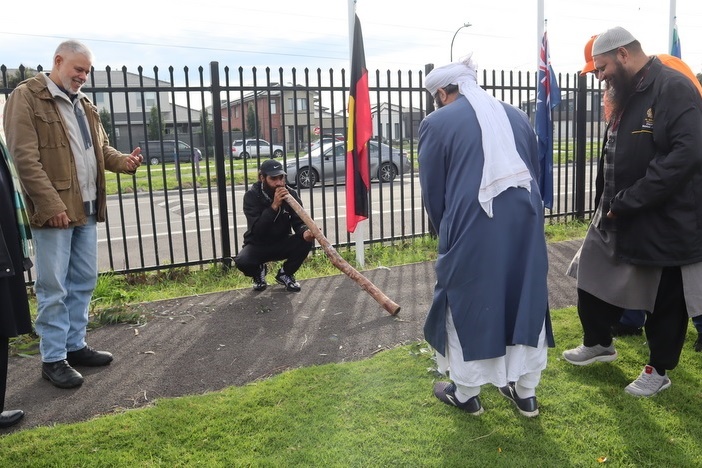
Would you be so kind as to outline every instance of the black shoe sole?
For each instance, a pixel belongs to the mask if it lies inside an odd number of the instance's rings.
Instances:
[[[106,362],[94,362],[86,361],[88,362],[80,361],[68,361],[69,365],[72,367],[102,367],[107,366],[111,364],[112,360],[110,360]]]

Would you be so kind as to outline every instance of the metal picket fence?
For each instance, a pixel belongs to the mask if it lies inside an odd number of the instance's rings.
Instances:
[[[126,153],[140,145],[147,161],[135,176],[109,175],[108,221],[99,227],[99,267],[101,272],[132,273],[214,263],[230,266],[241,245],[246,224],[242,211],[243,193],[257,178],[257,167],[263,159],[274,156],[298,171],[310,165],[316,142],[331,149],[346,133],[346,106],[350,84],[345,70],[232,69],[213,62],[207,67],[162,70],[138,68],[135,73],[123,69],[94,70],[83,90],[97,105],[113,146]],[[423,71],[374,71],[369,74],[369,88],[373,111],[374,146],[407,156],[411,164],[406,172],[398,170],[391,180],[373,180],[370,191],[370,216],[362,225],[364,243],[394,244],[432,233],[423,208],[418,180],[417,145],[419,123],[433,108],[433,101],[423,89],[423,77],[432,67],[428,64]],[[573,74],[558,75],[563,101],[554,112],[554,206],[545,212],[548,223],[587,217],[593,210],[595,166],[602,136],[599,85],[591,79]],[[356,241],[346,230],[344,181],[336,175],[310,188],[298,187],[305,208],[336,249],[350,246]],[[535,105],[536,73],[483,71],[480,82],[493,95],[524,110],[533,119]],[[0,66],[0,99],[6,99],[19,81],[43,69],[11,68]],[[247,158],[233,158],[232,145],[250,143]],[[339,164],[333,161],[328,172],[339,171]]]

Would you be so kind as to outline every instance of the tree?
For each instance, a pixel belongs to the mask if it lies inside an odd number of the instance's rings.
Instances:
[[[247,132],[246,132],[249,137],[257,136],[259,132],[260,126],[260,122],[258,121],[256,113],[255,113],[253,104],[249,104],[247,114],[246,125],[247,123]]]
[[[162,119],[161,120],[157,107],[153,106],[150,111],[150,117],[148,125],[148,136],[149,140],[160,140],[164,132],[164,127]]]
[[[203,109],[201,116],[201,126],[203,138],[203,143],[207,146],[211,145],[214,140],[214,122],[210,117],[206,109]]]
[[[20,69],[16,70],[14,74],[8,77],[8,85],[10,89],[13,89],[21,82],[36,75],[36,71],[30,68],[20,67]]]
[[[113,129],[110,113],[104,107],[100,112],[100,117],[102,125],[105,131],[109,138],[113,137],[112,133]]]

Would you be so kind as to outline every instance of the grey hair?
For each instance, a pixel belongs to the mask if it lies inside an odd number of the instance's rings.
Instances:
[[[62,55],[68,53],[83,55],[85,56],[92,62],[94,61],[94,57],[92,53],[88,47],[82,43],[78,41],[74,40],[68,40],[61,43],[57,48],[54,54],[54,58],[58,55]]]

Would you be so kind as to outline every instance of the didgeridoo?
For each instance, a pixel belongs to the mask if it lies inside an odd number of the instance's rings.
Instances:
[[[288,194],[285,198],[286,203],[292,208],[305,223],[335,267],[352,279],[364,290],[369,294],[391,315],[395,315],[400,311],[401,307],[389,298],[369,280],[359,272],[352,266],[338,253],[304,209],[294,198],[292,195]]]

